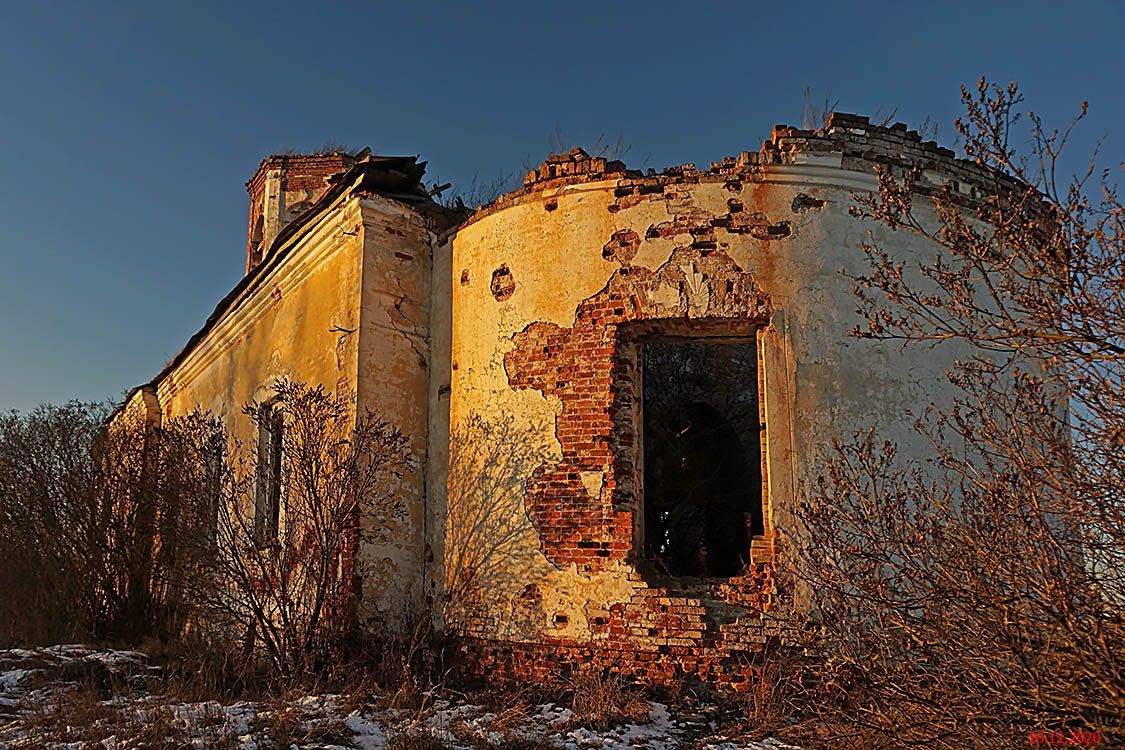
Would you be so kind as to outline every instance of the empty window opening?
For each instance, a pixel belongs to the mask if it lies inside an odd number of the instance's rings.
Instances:
[[[750,559],[751,539],[764,533],[761,447],[763,426],[759,410],[757,345],[753,339],[692,339],[642,342],[643,378],[643,555],[660,573],[678,577],[730,577],[742,573]]]
[[[267,406],[259,418],[257,477],[255,499],[255,530],[258,540],[262,543],[273,543],[277,541],[280,513],[282,454],[284,425],[281,412]]]
[[[250,240],[251,254],[250,261],[251,265],[257,264],[261,259],[264,248],[262,247],[264,238],[264,218],[261,213],[255,218]]]
[[[222,502],[224,463],[225,465],[225,440],[220,432],[208,438],[205,446],[204,469],[204,497],[200,513],[200,519],[203,525],[204,538],[211,543],[215,543],[218,527],[219,510]]]

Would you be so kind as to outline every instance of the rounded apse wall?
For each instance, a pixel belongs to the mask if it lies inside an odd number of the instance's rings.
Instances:
[[[907,454],[916,443],[914,412],[949,393],[942,375],[955,353],[948,348],[909,352],[849,335],[858,320],[849,276],[866,270],[861,245],[872,238],[908,263],[933,256],[929,242],[852,218],[853,193],[875,189],[872,159],[814,139],[782,158],[764,151],[725,161],[706,171],[680,168],[643,176],[576,152],[547,162],[524,189],[481,211],[449,239],[452,307],[449,401],[451,448],[444,550],[445,621],[464,638],[465,656],[483,671],[507,668],[533,675],[561,658],[612,658],[619,668],[655,682],[687,674],[736,687],[744,679],[734,654],[756,650],[780,634],[793,592],[775,577],[774,534],[786,524],[786,508],[833,438],[873,424]],[[758,361],[743,362],[743,386],[756,392],[763,430],[757,438],[764,519],[737,575],[671,575],[650,565],[644,465],[645,341],[754,342]],[[688,562],[680,571],[720,570]]]

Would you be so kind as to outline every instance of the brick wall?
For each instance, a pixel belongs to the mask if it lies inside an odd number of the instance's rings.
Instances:
[[[739,692],[750,687],[754,675],[753,656],[782,641],[785,626],[784,609],[790,592],[773,577],[773,565],[759,561],[743,576],[726,581],[682,587],[646,585],[639,575],[635,576],[636,590],[627,601],[616,604],[591,618],[591,636],[583,639],[557,637],[544,633],[533,641],[500,640],[487,634],[463,633],[456,639],[459,661],[470,675],[502,681],[539,682],[558,680],[579,664],[591,664],[610,669],[651,685],[674,685],[681,682],[702,683],[725,692]]]
[[[285,209],[300,200],[315,200],[327,187],[326,179],[344,171],[356,161],[350,155],[342,153],[303,155],[294,154],[272,155],[261,162],[255,173],[245,185],[250,199],[247,236],[247,272],[262,261],[268,249],[269,238],[262,242],[263,230],[262,224],[266,212],[265,195],[269,175],[276,172],[280,175],[279,198],[282,203],[283,218],[291,220],[294,216],[285,214]]]

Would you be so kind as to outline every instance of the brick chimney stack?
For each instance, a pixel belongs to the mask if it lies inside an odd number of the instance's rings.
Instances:
[[[328,188],[327,178],[346,170],[362,155],[353,155],[342,152],[319,154],[287,154],[273,155],[263,160],[255,173],[246,184],[250,199],[246,267],[247,274],[264,259],[272,243],[282,229],[313,204]]]

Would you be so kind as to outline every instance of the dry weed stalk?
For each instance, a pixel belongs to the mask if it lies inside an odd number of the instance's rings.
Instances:
[[[628,722],[639,723],[648,720],[649,706],[639,688],[632,684],[619,672],[589,664],[582,664],[576,668],[568,683],[571,694],[572,721],[577,725],[598,729],[602,729]]]

